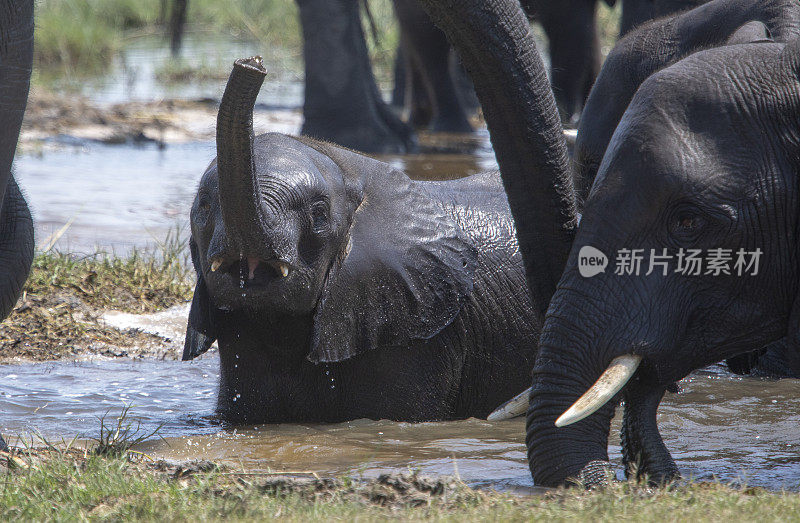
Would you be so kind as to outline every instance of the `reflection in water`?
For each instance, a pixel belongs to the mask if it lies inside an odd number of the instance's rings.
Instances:
[[[523,418],[494,424],[481,420],[413,424],[363,420],[331,425],[274,425],[223,429],[208,420],[214,409],[219,359],[213,354],[192,362],[160,361],[94,361],[0,366],[0,425],[6,435],[21,434],[37,429],[48,438],[95,437],[100,417],[110,410],[115,414],[123,404],[133,404],[133,414],[147,430],[164,423],[161,433],[166,440],[154,440],[140,447],[150,455],[175,459],[209,459],[252,470],[311,470],[326,474],[347,474],[370,477],[389,470],[417,469],[430,474],[458,474],[471,484],[507,488],[531,485],[525,455]],[[684,476],[702,479],[744,480],[750,485],[792,489],[800,489],[800,461],[797,449],[797,427],[800,422],[800,382],[794,380],[772,381],[734,378],[721,372],[699,372],[683,382],[684,393],[666,396],[659,412],[659,426]],[[612,426],[611,457],[619,463],[619,416]]]
[[[16,175],[25,191],[34,214],[38,241],[44,240],[74,217],[74,221],[56,247],[68,252],[92,253],[98,249],[124,254],[134,247],[142,247],[164,239],[169,231],[179,225],[186,232],[189,212],[200,178],[215,154],[215,143],[208,141],[170,145],[162,150],[155,146],[130,146],[95,144],[55,151],[47,150],[37,155],[19,155],[15,162]],[[441,155],[389,156],[381,158],[397,168],[407,171],[412,178],[433,180],[455,178],[497,167],[485,134],[480,136],[484,144],[474,155],[458,154]],[[289,132],[285,127],[271,128],[262,122],[273,120],[264,117],[257,131]]]
[[[157,73],[170,67],[172,60],[169,49],[161,35],[146,36],[130,40],[120,54],[113,59],[110,70],[103,76],[92,79],[79,78],[73,81],[66,81],[53,86],[56,90],[65,87],[78,90],[83,95],[98,103],[117,103],[138,100],[220,98],[233,62],[237,58],[262,54],[268,67],[269,77],[258,97],[258,102],[277,106],[294,108],[302,105],[303,89],[302,49],[288,49],[272,46],[267,48],[255,41],[239,40],[213,33],[187,34],[181,54],[184,63],[195,68],[222,72],[221,77],[202,79],[179,83],[165,83],[158,80]]]

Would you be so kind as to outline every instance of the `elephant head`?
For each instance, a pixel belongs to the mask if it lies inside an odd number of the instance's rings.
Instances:
[[[0,320],[5,318],[16,303],[31,266],[33,254],[33,229],[31,217],[26,202],[12,176],[11,171],[19,134],[27,101],[32,64],[33,42],[33,0],[20,1],[2,0],[0,4],[0,121],[3,125],[0,129]]]
[[[697,8],[643,25],[620,40],[608,55],[587,100],[578,131],[574,157],[577,184],[580,192],[580,198],[585,199],[615,128],[641,83],[653,73],[701,49],[771,39],[777,42],[786,42],[800,36],[800,4],[793,0],[715,0]],[[629,2],[625,2],[625,9],[629,9]]]
[[[253,137],[252,114],[256,95],[266,73],[259,58],[237,61],[220,105],[217,128],[217,158],[204,173],[191,212],[192,256],[198,279],[190,315],[184,360],[204,352],[217,336],[216,327],[226,311],[242,312],[256,318],[283,316],[311,318],[310,361],[339,361],[380,346],[407,344],[412,339],[429,339],[452,321],[472,287],[477,255],[459,227],[412,181],[386,164],[343,149],[306,138],[295,138],[274,133]]]
[[[655,482],[675,476],[677,469],[658,432],[655,413],[666,388],[693,370],[779,339],[797,340],[800,281],[800,244],[797,233],[800,222],[800,40],[789,44],[764,43],[729,46],[698,52],[644,80],[616,129],[594,182],[569,259],[548,311],[535,367],[527,421],[528,458],[536,484],[557,485],[572,477],[593,480],[606,464],[609,423],[622,390],[626,404],[622,436],[624,460]],[[606,272],[581,274],[581,251],[591,246],[610,258]],[[686,256],[697,249],[701,270],[689,269]],[[644,258],[638,275],[626,260],[634,260],[635,248]],[[736,265],[744,252],[746,267]]]

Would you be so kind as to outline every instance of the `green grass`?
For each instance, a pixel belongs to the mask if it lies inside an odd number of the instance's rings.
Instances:
[[[185,241],[176,233],[171,233],[153,249],[133,249],[126,257],[119,257],[103,252],[88,256],[79,256],[53,251],[41,253],[35,257],[29,278],[24,289],[27,295],[44,295],[61,291],[73,292],[89,305],[98,309],[113,309],[131,312],[151,312],[163,309],[190,298],[193,290],[193,275],[186,256]]]
[[[0,520],[153,520],[166,521],[247,520],[279,518],[291,521],[361,520],[519,521],[797,521],[800,517],[800,495],[793,493],[773,493],[758,489],[733,489],[716,484],[700,484],[668,489],[644,489],[631,484],[619,484],[600,491],[558,490],[544,496],[521,498],[503,494],[476,491],[453,483],[443,491],[406,503],[403,497],[393,498],[392,490],[379,485],[364,485],[345,478],[329,488],[279,488],[266,476],[240,474],[210,467],[210,471],[184,474],[179,471],[166,473],[124,457],[105,457],[92,452],[58,452],[52,450],[32,458],[22,452],[18,457],[33,466],[15,468],[0,476]]]
[[[127,40],[143,34],[165,33],[164,21],[170,15],[162,13],[162,0],[43,0],[37,3],[35,42],[35,55],[36,79],[48,80],[63,76],[78,76],[95,75],[103,73]],[[291,0],[189,0],[188,31],[212,32],[236,38],[258,41],[263,47],[277,46],[296,50],[299,57],[302,47],[302,38],[296,3]],[[375,20],[379,38],[375,41],[365,21],[372,58],[383,71],[390,71],[398,36],[390,0],[370,0],[370,10]],[[168,45],[165,34],[164,46]]]
[[[0,362],[16,359],[53,360],[73,357],[77,354],[96,353],[111,350],[115,356],[122,349],[130,356],[145,355],[156,357],[164,353],[162,338],[135,330],[121,331],[107,325],[100,319],[103,311],[109,309],[135,313],[154,312],[191,299],[194,283],[193,273],[187,259],[184,241],[176,234],[172,234],[156,248],[132,251],[128,256],[118,257],[102,252],[91,256],[77,256],[53,251],[40,253],[35,257],[29,278],[24,288],[23,295],[10,315],[0,326]]]

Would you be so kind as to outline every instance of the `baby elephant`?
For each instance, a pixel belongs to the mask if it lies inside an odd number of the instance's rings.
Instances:
[[[529,296],[513,223],[498,172],[445,182],[416,182],[386,164],[327,143],[275,134],[253,137],[252,111],[265,72],[259,57],[236,61],[220,106],[217,125],[217,158],[204,173],[191,212],[191,254],[197,277],[183,356],[185,360],[201,355],[218,339],[222,369],[217,413],[231,423],[296,422],[334,422],[360,418],[418,421],[485,416],[501,403],[528,386],[540,323]]]

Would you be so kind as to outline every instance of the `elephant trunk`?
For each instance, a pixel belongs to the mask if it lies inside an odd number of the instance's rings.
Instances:
[[[253,111],[256,99],[266,73],[260,57],[245,58],[235,62],[219,107],[216,136],[220,202],[224,222],[231,242],[241,251],[247,243],[247,238],[262,229],[263,218],[258,202],[258,186],[254,161],[253,146],[254,135],[253,126]]]
[[[569,168],[566,143],[551,87],[531,34],[527,19],[517,0],[422,0],[422,5],[446,34],[458,52],[473,81],[482,106],[517,230],[517,235],[526,270],[527,280],[539,310],[543,315],[565,265],[577,226],[575,193]]]
[[[33,56],[33,33],[34,29],[33,14],[33,0],[0,0],[0,121],[3,125],[0,129],[0,207],[11,176],[11,169],[28,97]]]
[[[549,314],[543,331],[534,371],[526,429],[526,440],[529,462],[535,485],[558,486],[572,480],[586,485],[603,483],[610,470],[607,452],[609,427],[616,403],[613,399],[587,418],[567,426],[557,428],[556,420],[589,389],[608,364],[588,351],[591,342],[601,334],[588,332],[585,325],[575,325],[574,318],[587,317],[586,313],[570,307],[555,314]],[[563,291],[559,291],[554,299],[555,303]]]

